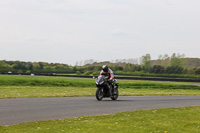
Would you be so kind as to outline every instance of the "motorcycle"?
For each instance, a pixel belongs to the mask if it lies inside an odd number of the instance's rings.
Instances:
[[[115,80],[109,81],[107,76],[101,75],[99,75],[96,80],[96,84],[97,88],[96,93],[96,98],[99,102],[100,101],[104,98],[106,97],[110,97],[113,100],[117,100],[119,94],[118,90],[119,86],[118,83],[115,82],[118,80],[113,79]]]

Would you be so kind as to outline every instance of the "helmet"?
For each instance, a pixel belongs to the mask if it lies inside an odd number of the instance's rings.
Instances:
[[[103,65],[102,68],[104,72],[108,72],[108,66],[107,65]]]

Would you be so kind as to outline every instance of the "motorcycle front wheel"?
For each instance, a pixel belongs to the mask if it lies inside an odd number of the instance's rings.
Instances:
[[[104,95],[103,90],[102,88],[97,88],[96,93],[96,98],[99,102],[100,101],[102,100]]]
[[[111,96],[112,101],[113,100],[117,100],[119,93],[118,94],[118,89],[114,89],[114,91],[113,94],[114,92],[113,96]]]

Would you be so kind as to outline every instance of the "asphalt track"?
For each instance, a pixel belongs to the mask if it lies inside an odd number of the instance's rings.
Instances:
[[[47,98],[27,98],[5,99],[0,99],[0,125],[8,125],[26,122],[46,120],[68,118],[81,116],[96,115],[109,114],[119,112],[135,110],[153,109],[158,108],[180,107],[189,106],[200,106],[200,96],[120,96],[117,101],[113,101],[107,98],[102,101],[98,101],[93,97],[69,97]]]

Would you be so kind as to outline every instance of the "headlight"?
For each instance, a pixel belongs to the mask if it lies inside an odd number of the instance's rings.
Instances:
[[[105,82],[103,81],[102,81],[98,84],[103,84]]]

